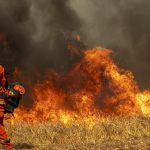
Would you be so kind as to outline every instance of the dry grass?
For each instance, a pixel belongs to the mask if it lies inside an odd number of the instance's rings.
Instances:
[[[55,125],[49,124],[51,123],[33,125],[29,124],[21,123],[17,123],[13,125],[6,125],[16,149],[20,150],[21,149],[45,150],[126,150],[130,149],[131,150],[150,150],[150,118],[140,117],[120,117],[112,119],[103,119],[98,122],[93,128],[88,128],[86,124],[82,123],[80,124],[75,124],[69,127],[65,127],[59,124]]]

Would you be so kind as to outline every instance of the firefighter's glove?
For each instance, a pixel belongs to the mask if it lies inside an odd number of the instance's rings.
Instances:
[[[18,91],[21,95],[24,95],[25,93],[25,88],[21,85],[18,84],[14,86],[14,90]]]

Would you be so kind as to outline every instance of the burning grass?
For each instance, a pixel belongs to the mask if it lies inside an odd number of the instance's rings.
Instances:
[[[110,118],[101,117],[92,128],[89,124],[85,123],[84,121],[79,124],[74,123],[74,124],[67,126],[60,124],[42,123],[34,124],[20,123],[22,122],[17,123],[17,121],[14,125],[6,124],[7,129],[11,136],[13,142],[15,146],[15,149],[22,149],[45,150],[74,150],[98,150],[96,149],[105,150],[116,150],[129,149],[138,150],[136,149],[143,150],[150,150],[150,118],[142,117],[108,117]]]
[[[150,150],[150,90],[141,91],[134,78],[133,74],[129,71],[119,68],[113,60],[111,56],[112,51],[104,48],[87,49],[82,54],[83,56],[80,61],[73,65],[71,69],[65,74],[59,74],[55,72],[48,71],[45,79],[39,80],[35,83],[31,85],[32,106],[30,108],[23,106],[19,107],[15,112],[15,124],[11,126],[7,125],[9,132],[13,138],[12,138],[15,145],[16,149],[27,149],[48,150],[52,149],[61,150],[71,150],[75,149],[80,150],[88,149],[113,150],[129,149]],[[135,117],[137,116],[144,116],[142,117]],[[99,117],[100,116],[106,116],[104,117]]]
[[[33,88],[31,88],[33,104],[31,108],[25,107],[20,107],[15,111],[16,120],[30,122],[41,122],[50,121],[55,123],[60,122],[67,124],[75,121],[76,120],[82,121],[83,118],[95,119],[100,115],[112,115],[110,114],[118,115],[123,114],[128,116],[132,116],[141,114],[146,116],[150,116],[150,90],[141,91],[134,78],[133,74],[129,71],[120,68],[116,65],[111,56],[112,51],[104,48],[94,48],[83,51],[83,56],[80,61],[73,65],[72,69],[65,74],[61,75],[56,73],[48,72],[45,80],[41,80],[30,86]]]

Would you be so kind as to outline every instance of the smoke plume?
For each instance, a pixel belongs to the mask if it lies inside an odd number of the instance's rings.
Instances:
[[[29,74],[33,74],[34,70],[39,70],[41,73],[45,70],[50,69],[54,69],[60,72],[66,71],[76,59],[72,58],[67,48],[66,41],[67,38],[73,35],[80,34],[84,42],[90,47],[101,46],[115,50],[114,56],[117,60],[117,63],[122,67],[133,71],[137,80],[143,88],[149,87],[150,83],[149,77],[150,75],[150,56],[149,33],[150,21],[149,10],[150,2],[146,0],[100,0],[102,1],[96,0],[75,0],[31,0],[33,1],[25,0],[0,0],[0,62],[11,72],[15,66],[19,66]]]
[[[101,46],[113,49],[117,62],[120,66],[124,68],[129,69],[134,73],[136,79],[140,84],[144,88],[150,88],[150,82],[149,78],[150,74],[150,66],[149,68],[150,60],[150,31],[150,16],[149,12],[150,2],[146,0],[105,0],[100,0],[102,1],[96,0],[91,1],[89,0],[81,0],[83,1],[77,0],[72,2],[72,6],[78,13],[84,24],[82,27],[84,28],[84,38],[87,43],[91,46]]]
[[[64,1],[54,0],[41,0],[37,1],[35,0],[31,1],[25,0],[17,0],[13,1],[9,0],[4,1],[0,0],[0,22],[1,20],[0,29],[1,44],[0,53],[1,63],[11,70],[16,66],[20,67],[24,70],[30,72],[34,70],[39,70],[43,71],[47,68],[54,68],[57,70],[63,70],[68,65],[70,60],[67,60],[69,54],[66,47],[66,40],[67,36],[79,31],[77,30],[81,27],[80,20],[77,16],[75,12],[70,8],[68,0]],[[8,42],[7,46],[1,43],[6,40],[6,38]]]

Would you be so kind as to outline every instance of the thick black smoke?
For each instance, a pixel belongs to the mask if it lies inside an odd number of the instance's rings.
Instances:
[[[7,34],[3,38],[8,40],[9,46],[5,44],[0,44],[0,63],[3,63],[7,68],[11,72],[15,66],[19,66],[29,74],[33,74],[34,70],[40,70],[42,74],[48,68],[58,70],[56,71],[62,72],[68,69],[73,61],[67,49],[66,42],[66,38],[73,35],[80,34],[83,40],[88,45],[92,47],[95,46],[101,46],[113,49],[118,62],[123,67],[133,71],[138,82],[145,88],[150,87],[150,82],[149,78],[150,74],[150,43],[150,17],[149,13],[150,3],[148,0],[81,0],[37,0],[0,0],[0,33],[3,33]],[[0,43],[2,38],[0,35]]]
[[[72,5],[74,9],[78,12],[78,15],[82,18],[84,30],[85,35],[84,36],[86,42],[91,46],[101,46],[113,49],[115,52],[115,56],[119,64],[124,68],[129,69],[133,72],[137,80],[143,88],[150,88],[150,82],[149,78],[150,74],[150,44],[150,15],[149,11],[150,5],[150,1],[146,0],[87,0],[75,0],[77,1],[72,1]]]
[[[43,71],[48,68],[52,68],[60,71],[64,70],[68,67],[70,62],[69,53],[67,49],[66,39],[69,35],[78,33],[80,26],[81,26],[80,21],[77,16],[75,12],[70,8],[69,0],[62,1],[58,0],[34,0],[30,1],[26,0],[0,0],[0,35],[4,33],[9,40],[9,46],[6,47],[4,44],[1,44],[0,53],[0,62],[6,66],[10,71],[16,66],[20,67],[27,72],[33,73],[33,71],[38,70]]]

